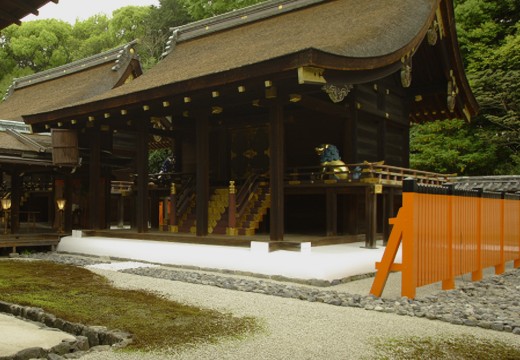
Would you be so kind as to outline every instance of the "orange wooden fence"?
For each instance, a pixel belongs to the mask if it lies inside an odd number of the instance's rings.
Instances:
[[[394,225],[381,262],[376,264],[377,272],[370,293],[380,298],[390,271],[402,271],[402,296],[414,299],[418,287],[442,281],[442,289],[453,289],[455,285],[455,278],[464,274],[471,273],[473,282],[482,279],[482,272],[484,268],[495,267],[495,274],[503,273],[507,262],[514,261],[514,267],[520,267],[520,194],[490,193],[477,190],[455,191],[452,186],[426,186],[418,185],[415,180],[404,180],[403,185],[403,205],[396,218],[390,219],[390,223]],[[394,263],[400,245],[402,253],[402,263]]]

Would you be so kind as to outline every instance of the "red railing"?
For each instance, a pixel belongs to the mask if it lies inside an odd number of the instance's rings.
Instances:
[[[456,277],[471,272],[473,282],[482,279],[483,268],[494,267],[497,274],[504,272],[506,262],[514,261],[514,267],[520,267],[520,194],[486,193],[479,191],[455,191],[452,186],[418,186],[416,180],[405,180],[403,188],[403,205],[396,218],[389,220],[394,226],[381,262],[376,264],[377,272],[370,293],[376,296],[381,296],[390,271],[402,271],[402,295],[414,299],[418,287],[442,281],[442,289],[454,289]],[[394,263],[400,245],[402,252],[402,264]]]

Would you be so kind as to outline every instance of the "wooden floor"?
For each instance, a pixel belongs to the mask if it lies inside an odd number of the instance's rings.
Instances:
[[[22,248],[50,248],[51,250],[55,250],[61,238],[64,234],[59,234],[55,232],[46,232],[42,233],[31,233],[9,234],[0,234],[0,249],[5,248],[11,248],[12,253],[16,253]]]
[[[278,250],[282,250],[300,249],[301,244],[310,242],[312,247],[328,245],[359,242],[365,241],[365,235],[324,236],[314,235],[292,234],[286,234],[283,241],[271,241],[268,234],[262,234],[251,236],[237,236],[217,235],[197,236],[193,234],[181,233],[175,233],[163,231],[149,231],[145,233],[139,233],[134,230],[124,229],[125,230],[114,229],[110,230],[83,230],[83,236],[89,236],[157,241],[209,245],[250,247],[252,242],[267,242],[271,251]]]

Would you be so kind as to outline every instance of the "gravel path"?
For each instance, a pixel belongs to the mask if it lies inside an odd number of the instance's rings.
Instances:
[[[52,253],[31,255],[31,257],[86,267],[108,278],[117,287],[128,289],[140,289],[160,294],[175,301],[204,308],[209,308],[239,316],[255,317],[265,330],[252,334],[246,334],[242,339],[229,339],[216,344],[205,344],[183,349],[165,349],[160,353],[110,352],[91,352],[80,357],[87,360],[195,359],[381,359],[374,344],[398,338],[407,339],[411,337],[449,339],[472,336],[472,341],[502,341],[520,348],[520,269],[512,269],[512,263],[507,268],[507,272],[500,276],[492,276],[492,269],[487,270],[483,281],[472,283],[466,275],[456,280],[457,290],[441,291],[439,283],[419,288],[415,301],[400,297],[400,277],[398,273],[391,274],[381,300],[367,295],[373,280],[369,277],[326,287],[216,272],[200,271],[99,258]]]
[[[363,359],[373,359],[378,357],[374,349],[374,343],[380,339],[415,336],[424,337],[434,337],[441,336],[449,338],[471,335],[481,339],[491,340],[496,339],[520,346],[520,337],[511,333],[488,330],[478,327],[461,326],[439,321],[432,321],[427,319],[348,307],[334,306],[318,302],[311,302],[272,296],[250,292],[237,291],[210,286],[147,277],[108,270],[92,270],[110,279],[116,286],[129,289],[141,289],[159,293],[173,300],[201,307],[210,308],[240,316],[252,316],[260,320],[266,330],[239,340],[228,340],[216,345],[209,344],[179,351],[166,351],[162,354],[104,353],[90,353],[81,358],[86,360],[181,359]]]

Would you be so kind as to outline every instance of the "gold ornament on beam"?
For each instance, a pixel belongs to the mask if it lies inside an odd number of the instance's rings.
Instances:
[[[344,100],[345,98],[350,92],[353,88],[353,85],[349,84],[346,84],[341,86],[337,86],[333,84],[327,84],[322,87],[322,90],[326,92],[331,100],[335,103],[338,103]]]
[[[401,73],[400,72],[401,78],[401,83],[404,88],[406,88],[410,87],[412,80],[412,58],[409,54],[401,59],[402,64]]]
[[[431,25],[427,32],[427,40],[429,45],[432,46],[436,45],[436,44],[438,40],[438,34],[439,26],[437,20],[434,20]]]

